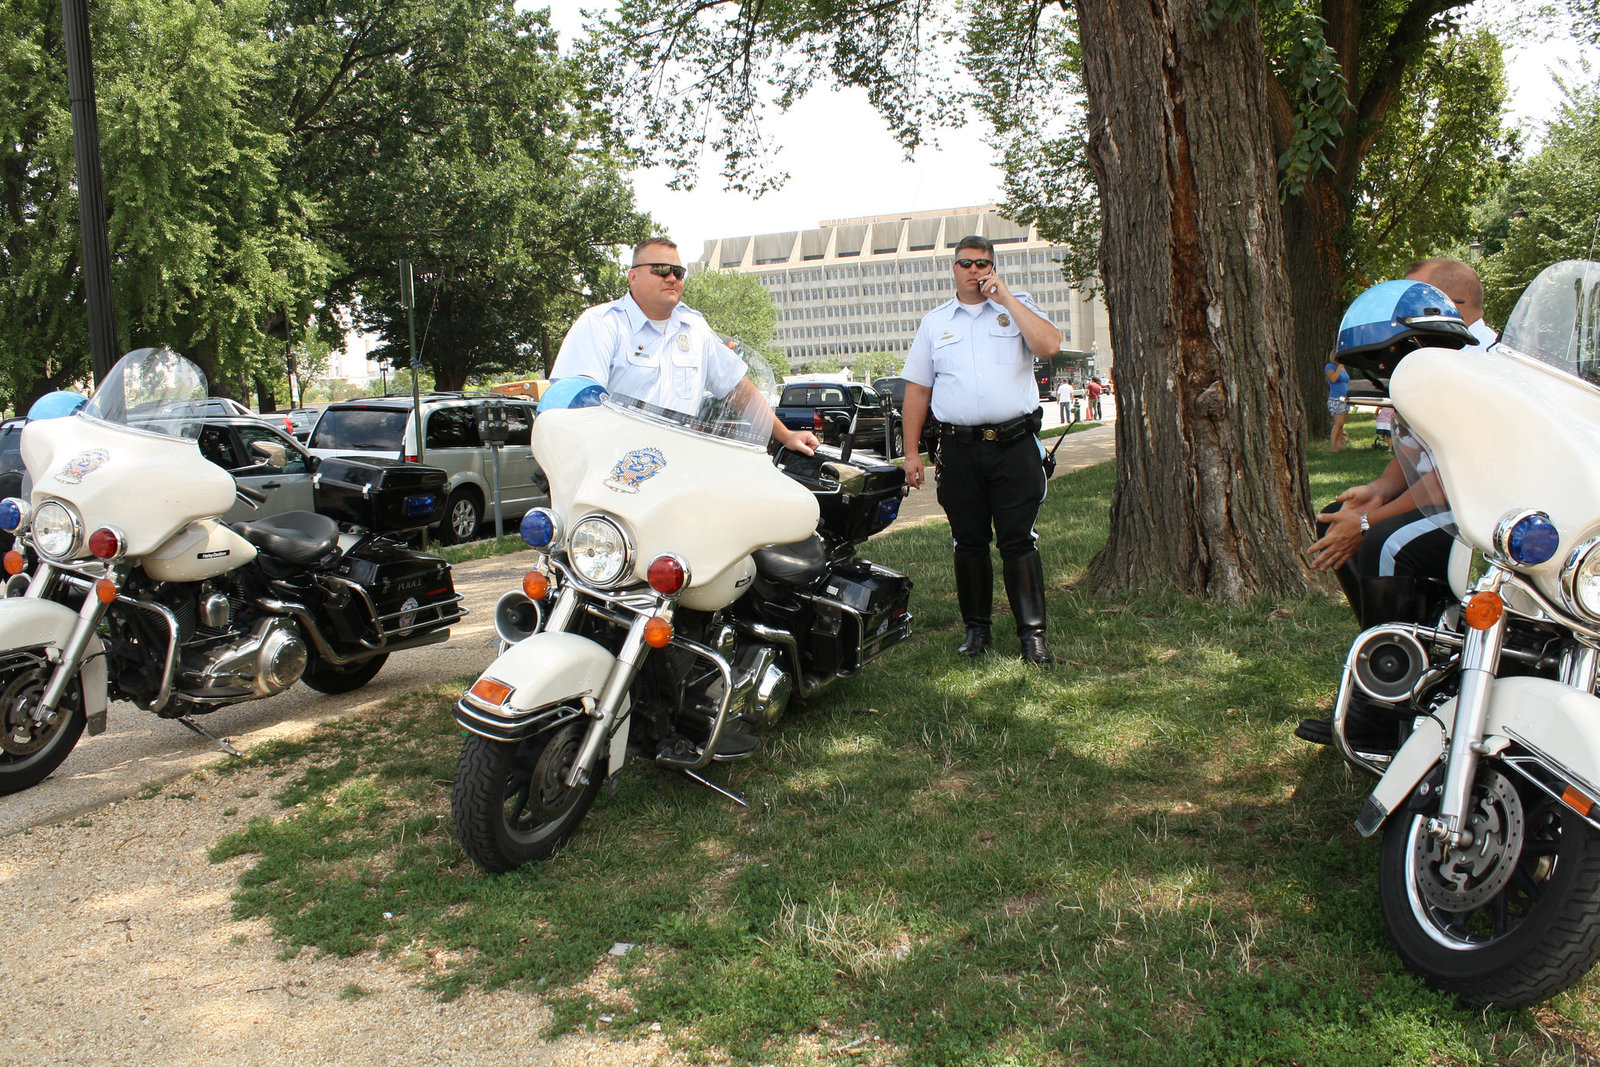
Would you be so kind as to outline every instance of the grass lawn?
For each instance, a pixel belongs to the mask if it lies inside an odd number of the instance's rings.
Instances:
[[[960,634],[943,523],[907,529],[872,542],[870,556],[915,577],[916,637],[787,718],[754,760],[717,768],[714,780],[749,799],[743,809],[686,779],[634,760],[563,852],[546,864],[495,878],[476,873],[454,842],[445,816],[460,733],[449,711],[466,678],[406,698],[374,716],[332,724],[304,743],[264,746],[248,759],[281,770],[283,816],[256,822],[217,844],[213,857],[254,856],[235,893],[238,916],[266,916],[289,950],[393,954],[448,997],[470,985],[516,985],[552,1000],[560,1029],[602,1027],[628,1034],[659,1024],[677,1049],[718,1062],[769,1064],[1593,1064],[1600,1027],[1594,982],[1530,1012],[1478,1014],[1424,989],[1390,952],[1375,894],[1376,846],[1351,830],[1369,781],[1289,733],[1300,717],[1327,710],[1354,622],[1344,605],[1325,595],[1227,609],[1170,595],[1105,601],[1072,588],[1102,540],[1114,473],[1109,464],[1054,481],[1039,524],[1050,590],[1050,646],[1064,663],[1044,673],[1013,660],[1017,643],[1000,617],[996,653],[971,666],[953,655]],[[1355,449],[1311,455],[1315,500],[1378,472],[1387,455],[1369,450],[1372,419],[1355,418]]]

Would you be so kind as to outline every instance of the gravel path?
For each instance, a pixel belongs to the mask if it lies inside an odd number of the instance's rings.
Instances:
[[[308,951],[286,961],[264,921],[233,921],[228,897],[249,856],[214,865],[205,854],[218,838],[256,816],[277,817],[276,784],[261,770],[219,779],[204,772],[172,784],[157,798],[124,800],[72,821],[0,838],[0,936],[7,947],[8,1008],[0,1015],[0,1064],[268,1065],[477,1063],[544,1067],[681,1064],[658,1034],[645,1041],[613,1042],[600,1033],[546,1041],[539,1035],[551,1016],[539,999],[517,993],[472,991],[450,1003],[421,987],[422,974],[372,954],[343,960]]]

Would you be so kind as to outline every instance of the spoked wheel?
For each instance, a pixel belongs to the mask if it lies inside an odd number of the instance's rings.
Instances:
[[[459,844],[478,865],[489,872],[503,872],[549,857],[570,837],[595,800],[603,776],[597,773],[588,785],[572,789],[564,782],[583,740],[587,719],[517,742],[502,742],[469,734],[459,759],[452,797],[452,814]]]
[[[1470,846],[1447,848],[1427,831],[1427,821],[1437,804],[1415,805],[1391,820],[1383,840],[1379,887],[1386,925],[1401,959],[1432,987],[1457,995],[1467,1005],[1511,1009],[1543,1001],[1579,981],[1600,955],[1600,834],[1570,808],[1486,761],[1480,767],[1469,808]]]
[[[79,685],[74,680],[53,716],[37,723],[34,716],[54,669],[42,659],[0,669],[0,726],[0,795],[9,794],[31,787],[44,779],[64,761],[82,734],[85,724]]]
[[[389,654],[385,653],[352,664],[338,665],[328,663],[313,653],[310,657],[301,679],[308,687],[325,694],[334,695],[355,691],[370,682],[386,662]]]

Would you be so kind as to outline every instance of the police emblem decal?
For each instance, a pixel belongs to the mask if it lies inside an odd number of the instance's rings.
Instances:
[[[665,467],[666,459],[661,450],[656,448],[642,448],[628,452],[617,461],[603,485],[618,492],[631,494],[638,493],[643,483],[653,477]]]
[[[676,344],[679,350],[685,352],[689,351],[690,347],[690,343],[689,338],[686,332],[681,332],[677,335]]]
[[[54,476],[56,480],[72,484],[80,484],[85,477],[110,461],[110,452],[102,447],[82,452],[70,459]]]
[[[997,324],[1002,327],[1006,327],[1010,325],[1011,320],[1007,314],[1002,313],[997,318]]]

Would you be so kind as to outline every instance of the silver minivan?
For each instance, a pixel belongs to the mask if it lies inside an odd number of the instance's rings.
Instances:
[[[527,399],[501,395],[433,392],[421,396],[425,447],[419,461],[448,472],[446,519],[436,532],[443,543],[470,541],[483,521],[494,516],[497,460],[500,508],[505,527],[513,532],[528,509],[549,503],[548,484],[529,446],[535,403]],[[314,456],[378,456],[419,462],[411,396],[399,395],[335,402],[322,412],[306,444]],[[497,423],[502,427],[503,444],[491,444]]]

